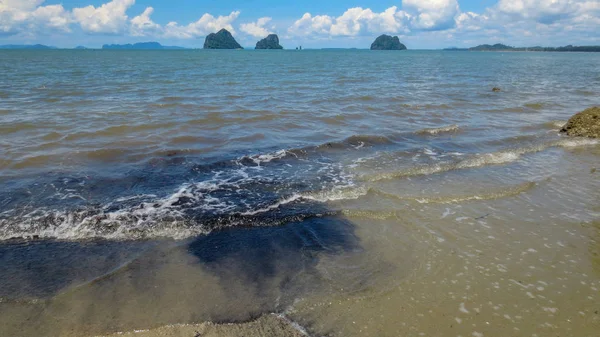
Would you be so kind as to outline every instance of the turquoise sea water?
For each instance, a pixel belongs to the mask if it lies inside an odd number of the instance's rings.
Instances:
[[[37,306],[42,301],[55,316],[69,316],[52,306],[58,295],[103,280],[133,261],[152,261],[165,246],[186,250],[203,272],[221,277],[226,285],[234,279],[257,285],[250,295],[235,287],[248,302],[232,311],[226,306],[227,296],[203,300],[214,304],[188,316],[127,316],[113,326],[94,322],[88,330],[96,334],[179,323],[244,321],[263,313],[286,311],[300,299],[337,282],[348,282],[351,293],[391,287],[381,270],[410,270],[414,262],[398,261],[396,268],[372,262],[378,248],[371,248],[368,238],[400,235],[397,227],[373,225],[391,212],[401,212],[405,223],[428,224],[434,244],[447,245],[451,240],[440,235],[455,207],[471,210],[470,219],[493,217],[500,223],[547,223],[552,218],[565,226],[598,221],[598,178],[588,172],[600,164],[597,141],[568,138],[557,133],[564,121],[577,112],[600,103],[600,55],[589,53],[505,53],[428,51],[376,52],[363,50],[247,51],[55,51],[1,51],[0,59],[0,311],[11,317],[9,331],[20,331],[25,318],[39,320],[41,330],[48,326]],[[316,332],[344,330],[303,314],[294,317]],[[403,228],[397,247],[419,246],[409,238],[425,229]],[[350,272],[340,259],[347,253],[360,260]],[[507,231],[497,235],[504,243],[517,240]],[[84,326],[80,318],[57,326]],[[440,214],[418,207],[438,204]],[[479,241],[491,236],[469,231]],[[30,303],[35,309],[21,309],[16,303]],[[139,271],[140,287],[148,275]],[[334,271],[320,269],[325,260]],[[366,214],[374,221],[361,224]],[[162,298],[162,305],[177,305]],[[204,274],[198,278],[213,285]],[[195,312],[188,305],[181,312]],[[231,263],[237,267],[223,271]]]

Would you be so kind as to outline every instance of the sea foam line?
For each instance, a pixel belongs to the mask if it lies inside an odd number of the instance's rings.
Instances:
[[[373,175],[366,175],[362,176],[362,180],[371,181],[376,181],[425,175],[441,173],[453,170],[475,168],[493,165],[500,165],[510,163],[520,159],[522,155],[531,153],[540,152],[549,148],[556,147],[571,148],[575,147],[588,146],[600,144],[599,140],[583,138],[578,138],[574,139],[562,139],[558,141],[543,144],[535,146],[475,155],[460,161],[452,163],[442,163],[431,165],[414,167],[406,170],[381,173]]]

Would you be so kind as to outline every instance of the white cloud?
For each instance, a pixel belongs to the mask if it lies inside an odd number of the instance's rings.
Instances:
[[[164,36],[169,38],[186,39],[202,37],[219,30],[225,28],[233,34],[236,34],[232,24],[240,15],[240,11],[233,11],[227,16],[222,16],[214,17],[213,15],[206,13],[197,21],[185,26],[181,26],[176,22],[169,22],[164,28]]]
[[[41,5],[45,0],[0,0],[0,11],[5,10],[12,9],[10,10],[30,11]]]
[[[154,7],[147,7],[143,13],[131,19],[131,25],[130,29],[131,35],[136,36],[141,36],[154,35],[162,31],[162,27],[151,20],[150,16],[154,13]]]
[[[463,12],[456,16],[455,21],[457,30],[476,31],[480,30],[488,23],[489,17],[485,15],[472,12]]]
[[[30,35],[41,32],[50,32],[53,30],[68,32],[71,21],[71,14],[65,10],[62,5],[57,5],[41,6],[45,0],[0,0],[0,34],[19,34]]]
[[[254,22],[248,23],[244,23],[240,25],[240,30],[245,33],[252,36],[262,38],[260,37],[265,37],[271,33],[271,31],[264,27],[273,19],[269,17],[263,17]]]
[[[117,34],[125,31],[128,21],[128,17],[126,11],[135,4],[135,0],[113,0],[104,4],[97,8],[91,5],[81,8],[73,8],[73,14],[75,19],[81,26],[84,31],[91,33],[102,33]]]
[[[415,29],[428,30],[444,30],[454,27],[455,22],[455,18],[460,12],[459,5],[457,0],[403,0],[403,9],[411,15],[411,27]]]
[[[391,33],[395,33],[403,31],[405,27],[404,24],[408,17],[403,11],[399,11],[395,5],[380,13],[373,12],[370,8],[365,9],[358,7],[349,9],[340,16],[336,18],[325,15],[318,15],[313,17],[310,13],[306,13],[287,30],[291,35],[300,36],[305,36],[313,34],[336,36],[355,36],[367,33],[376,33],[380,32]]]
[[[305,13],[302,17],[293,24],[287,31],[292,35],[301,36],[305,36],[313,34],[328,34],[330,30],[333,23],[333,19],[329,16],[325,15],[318,15],[313,17],[310,13]]]
[[[362,32],[372,32],[395,33],[401,31],[406,15],[403,11],[398,11],[397,7],[393,6],[381,13],[376,13],[369,9],[364,9],[360,7],[349,9],[341,16],[337,18],[331,28],[331,35],[353,36],[358,35]]]
[[[404,39],[423,45],[471,44],[476,41],[489,42],[504,41],[514,45],[579,43],[596,44],[600,35],[600,0],[497,0],[482,12],[461,12],[458,0],[402,0],[402,7],[391,6],[381,13],[362,7],[349,8],[338,16],[305,14],[287,29],[288,35],[303,40],[342,39],[357,41],[384,33],[402,35]],[[136,16],[128,13],[136,2],[135,0],[105,0],[98,4],[66,9],[55,0],[49,6],[45,0],[0,0],[0,38],[15,35],[12,41],[32,40],[43,35],[52,36],[74,30],[97,34],[114,34],[161,39],[190,39],[201,38],[224,27],[235,34],[234,25],[242,34],[241,39],[249,37],[263,37],[276,30],[269,16],[235,25],[241,13],[236,10],[225,16],[216,16],[206,13],[195,22],[180,24],[174,20],[165,25],[152,21],[154,8],[148,7]]]
[[[34,21],[41,24],[46,27],[53,28],[64,31],[68,32],[70,31],[69,26],[72,21],[70,14],[64,9],[62,5],[51,5],[39,7],[32,13],[32,17]]]
[[[541,23],[549,24],[561,19],[567,18],[576,11],[576,1],[570,0],[500,0],[497,5],[497,10],[501,13],[507,14],[526,19],[531,19]]]

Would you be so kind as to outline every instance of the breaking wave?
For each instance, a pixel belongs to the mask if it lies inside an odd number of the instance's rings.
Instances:
[[[386,172],[369,175],[364,175],[362,179],[368,181],[376,181],[394,179],[415,176],[436,174],[454,170],[467,169],[495,165],[501,165],[517,161],[521,156],[531,153],[539,152],[552,147],[561,147],[566,148],[595,145],[599,144],[598,140],[588,139],[561,139],[561,140],[528,147],[519,148],[490,153],[479,154],[454,162],[447,162],[431,165],[418,166],[398,171]]]
[[[442,133],[458,132],[460,129],[458,125],[447,125],[449,126],[445,126],[436,128],[426,128],[418,131],[415,133],[419,134],[436,135]]]
[[[383,154],[397,147],[388,147],[396,142],[393,137],[357,135],[336,143],[328,143],[318,146],[275,151],[213,162],[191,163],[178,157],[150,163],[148,169],[120,178],[74,178],[56,177],[41,183],[34,182],[27,188],[0,191],[0,240],[21,239],[42,239],[81,240],[99,238],[114,240],[136,240],[162,237],[180,239],[196,236],[227,227],[242,226],[274,226],[313,217],[335,214],[341,212],[326,204],[337,201],[357,199],[369,194],[422,203],[449,203],[492,199],[519,194],[534,187],[535,182],[493,192],[464,196],[432,197],[404,197],[377,190],[369,186],[369,182],[374,181],[440,173],[448,171],[511,163],[526,154],[540,151],[552,147],[575,147],[599,144],[595,139],[563,139],[531,146],[489,153],[470,155],[442,151],[426,164],[414,163],[412,167],[396,171],[362,175],[354,171],[356,165],[350,165],[344,156],[368,146],[382,146]],[[433,134],[457,129],[452,126],[429,131]],[[345,148],[349,151],[330,151],[336,148]],[[377,155],[367,160],[377,162]]]

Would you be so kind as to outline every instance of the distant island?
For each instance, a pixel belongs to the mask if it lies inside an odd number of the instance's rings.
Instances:
[[[532,47],[514,47],[498,43],[493,45],[485,44],[470,48],[447,48],[443,50],[448,51],[487,51],[514,52],[518,51],[533,52],[600,52],[600,46],[576,46],[570,45],[562,47],[542,47],[538,46]]]
[[[171,46],[163,46],[157,42],[142,42],[144,43],[126,44],[109,44],[111,45],[106,44],[102,46],[102,49],[107,50],[180,50],[187,49],[183,47]]]
[[[255,49],[283,49],[283,47],[279,44],[279,40],[278,35],[274,34],[270,34],[265,38],[257,42]]]
[[[36,45],[0,45],[0,49],[14,49],[43,50],[57,49],[59,48],[38,44],[34,44]]]
[[[204,49],[243,49],[243,47],[237,42],[229,31],[225,29],[222,29],[216,33],[211,33],[206,37],[204,45]]]
[[[406,45],[402,44],[397,36],[390,36],[384,34],[376,38],[369,49],[374,50],[407,50]]]

